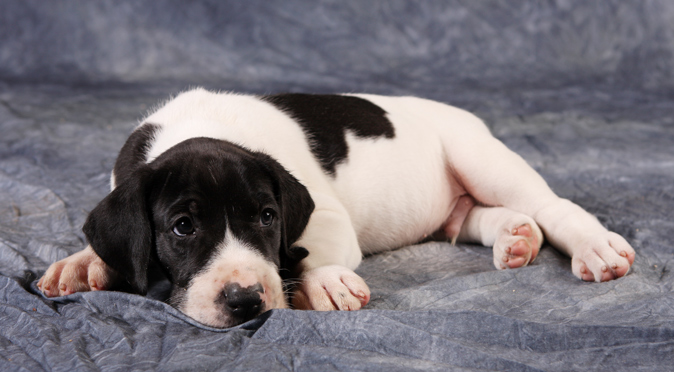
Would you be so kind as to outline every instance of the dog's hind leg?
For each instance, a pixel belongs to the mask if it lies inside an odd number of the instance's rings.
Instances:
[[[543,234],[534,220],[529,216],[501,207],[488,207],[476,206],[470,210],[462,226],[458,238],[458,242],[473,242],[488,246],[493,246],[494,265],[499,269],[516,268],[530,264],[537,256],[543,241]]]
[[[501,142],[494,138],[477,118],[463,115],[462,120],[455,120],[457,124],[448,126],[450,135],[442,135],[452,173],[466,191],[482,205],[504,207],[531,217],[539,226],[551,244],[572,258],[572,271],[578,277],[587,281],[604,281],[614,279],[625,275],[634,261],[635,253],[631,246],[621,237],[603,227],[597,219],[577,205],[554,194],[543,178],[518,155],[511,151]]]

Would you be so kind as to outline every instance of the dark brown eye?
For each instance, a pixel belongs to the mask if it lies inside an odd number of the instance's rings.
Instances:
[[[260,223],[261,225],[266,227],[271,225],[274,219],[274,211],[268,208],[262,211],[260,218]]]
[[[189,217],[181,217],[176,223],[172,231],[177,235],[181,237],[187,236],[195,233],[194,227],[192,221]]]

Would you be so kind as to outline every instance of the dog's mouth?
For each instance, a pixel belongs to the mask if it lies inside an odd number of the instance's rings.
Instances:
[[[213,327],[222,328],[231,327],[246,322],[271,309],[288,307],[283,284],[276,265],[265,259],[259,254],[249,249],[230,245],[204,269],[191,279],[188,286],[182,291],[180,300],[176,308],[200,323]]]
[[[267,311],[276,308],[288,308],[283,291],[279,291],[271,286],[258,283],[244,287],[239,282],[229,282],[220,290],[212,288],[208,290],[187,290],[184,301],[176,307],[181,311],[195,320],[205,325],[218,328],[227,328],[241,324],[253,319]],[[279,289],[281,288],[279,281]]]

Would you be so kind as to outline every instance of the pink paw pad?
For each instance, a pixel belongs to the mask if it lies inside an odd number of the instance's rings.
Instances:
[[[510,233],[513,237],[522,237],[505,248],[505,254],[502,259],[503,263],[500,268],[516,268],[524,266],[532,262],[538,255],[540,244],[539,240],[529,224],[524,224],[511,230]]]

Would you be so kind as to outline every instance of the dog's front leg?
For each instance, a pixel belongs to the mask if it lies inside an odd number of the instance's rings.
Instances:
[[[458,242],[477,242],[487,246],[492,246],[494,254],[494,263],[497,269],[517,268],[527,265],[534,261],[543,242],[543,235],[537,223],[529,216],[501,207],[490,207],[476,206],[471,209],[462,226]]]
[[[51,265],[37,284],[38,288],[48,297],[63,296],[78,292],[109,289],[117,279],[117,277],[113,270],[106,264],[102,260],[94,251],[90,245],[85,249],[66,258],[56,262]]]
[[[327,311],[332,310],[358,310],[369,302],[370,296],[370,291],[363,279],[352,270],[340,265],[327,265],[308,270],[302,275],[302,280],[293,296],[292,304],[295,309]]]
[[[353,226],[346,210],[335,198],[321,193],[311,193],[316,206],[302,238],[295,244],[309,249],[309,255],[301,263],[302,270],[301,279],[293,296],[292,304],[296,309],[319,310],[323,311],[332,310],[358,310],[368,302],[370,297],[370,291],[364,280],[353,271],[361,263],[362,255]]]

